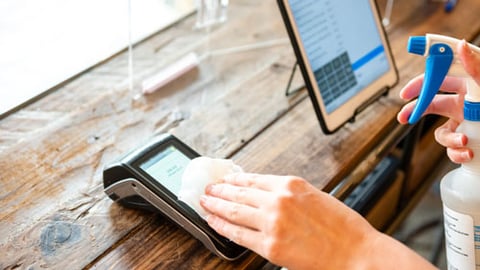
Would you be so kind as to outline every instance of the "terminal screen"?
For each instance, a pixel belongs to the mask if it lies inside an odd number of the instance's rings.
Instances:
[[[162,151],[156,154],[141,164],[140,163],[140,168],[146,172],[156,180],[177,196],[181,186],[181,179],[184,171],[189,162],[190,162],[190,158],[185,155],[173,145],[170,145]]]

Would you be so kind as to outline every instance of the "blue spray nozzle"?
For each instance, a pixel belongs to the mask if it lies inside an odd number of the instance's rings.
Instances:
[[[454,54],[452,48],[446,44],[442,43],[437,43],[430,46],[426,60],[426,65],[423,85],[417,102],[412,113],[409,118],[409,123],[414,124],[418,122],[438,91],[449,70],[454,58]],[[415,37],[414,39],[410,39],[409,44],[409,52],[416,53],[421,52],[421,43],[425,41],[425,36],[423,39]],[[424,49],[425,45],[423,45]]]
[[[420,55],[424,55],[425,54],[426,46],[426,37],[424,36],[413,36],[409,38],[408,45],[408,52],[411,53]]]

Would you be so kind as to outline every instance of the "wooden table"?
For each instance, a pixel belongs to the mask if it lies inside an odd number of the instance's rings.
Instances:
[[[169,269],[251,269],[260,267],[266,262],[253,252],[239,261],[227,262],[214,256],[198,241],[160,215],[123,208],[113,202],[103,193],[102,170],[105,165],[158,133],[171,132],[204,155],[233,159],[247,171],[263,173],[299,175],[307,179],[319,188],[329,191],[359,166],[397,125],[395,118],[402,102],[398,97],[398,90],[411,78],[423,70],[423,58],[406,53],[407,36],[433,32],[474,40],[480,28],[480,21],[477,16],[480,6],[480,0],[462,0],[451,14],[447,14],[440,3],[410,0],[396,2],[387,32],[400,74],[400,82],[388,97],[383,98],[361,114],[355,123],[348,124],[336,134],[327,136],[322,133],[305,90],[287,98],[284,91],[295,58],[288,42],[266,48],[210,57],[201,63],[200,67],[155,94],[135,101],[128,87],[127,53],[123,52],[58,87],[43,97],[0,120],[0,269],[37,269],[44,268],[69,269],[89,268],[100,269],[164,268]],[[141,81],[168,63],[191,51],[199,52],[287,38],[275,0],[238,0],[230,2],[228,22],[210,30],[209,36],[203,31],[191,31],[195,18],[191,16],[137,45],[134,51],[135,85],[137,90]],[[379,1],[380,11],[385,7],[385,1]]]

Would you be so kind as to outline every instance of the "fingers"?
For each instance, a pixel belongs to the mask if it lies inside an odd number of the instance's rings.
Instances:
[[[437,142],[446,147],[454,148],[458,148],[465,147],[467,140],[466,136],[462,134],[454,132],[458,126],[458,122],[455,122],[451,120],[447,120],[442,126],[438,127],[435,131],[435,138]]]
[[[411,80],[401,89],[400,94],[399,94],[402,99],[406,100],[410,100],[418,96],[420,92],[423,82],[424,76],[423,74],[417,76]]]
[[[212,196],[226,200],[246,205],[257,208],[265,203],[264,201],[267,196],[266,192],[259,189],[241,186],[236,186],[231,184],[225,183],[219,183],[221,184],[208,185],[205,193]]]
[[[207,186],[205,191],[206,195],[202,197],[200,202],[202,206],[213,215],[219,217],[224,221],[236,226],[240,226],[256,230],[263,227],[264,219],[261,213],[261,206],[267,204],[269,195],[267,190],[272,188],[276,182],[274,176],[245,173],[238,173],[225,176],[223,182]]]
[[[449,120],[441,126],[435,130],[435,137],[436,141],[447,148],[447,154],[450,159],[455,163],[462,163],[470,161],[473,157],[473,153],[472,150],[466,147],[468,141],[467,137],[463,134],[454,132],[459,124],[453,120]]]
[[[461,61],[462,61],[463,65],[465,69],[476,82],[478,84],[480,84],[480,55],[477,54],[472,51],[465,40],[464,40],[458,44],[457,48],[457,52]]]
[[[405,100],[410,100],[417,97],[419,94],[423,85],[424,75],[422,74],[409,81],[400,91],[400,97]],[[440,87],[440,91],[448,93],[457,93],[463,95],[466,93],[465,83],[463,79],[464,78],[452,77],[447,76]]]
[[[233,224],[222,218],[214,215],[207,216],[207,222],[216,232],[239,245],[247,247],[254,251],[258,251],[262,242],[260,239],[262,239],[262,233],[256,230]]]
[[[461,164],[470,161],[473,157],[473,152],[469,149],[466,148],[458,149],[447,148],[447,154],[450,160],[453,162],[457,164]]]
[[[450,118],[457,122],[461,122],[463,119],[463,113],[461,109],[463,106],[463,98],[456,95],[436,95],[430,105],[426,110],[424,114],[435,114]],[[410,116],[417,101],[412,101],[403,106],[403,107],[397,115],[398,122],[404,124],[408,123],[408,119]]]
[[[248,173],[234,173],[236,174],[231,174],[224,177],[224,182],[232,185],[239,186],[256,188],[257,189],[269,191],[275,189],[276,185],[278,185],[278,177],[271,175],[263,175]]]
[[[201,197],[200,203],[211,215],[207,216],[207,221],[212,228],[221,234],[241,245],[246,246],[253,250],[261,251],[263,243],[262,239],[272,233],[271,227],[279,224],[272,224],[272,216],[277,217],[281,211],[285,212],[289,207],[278,202],[278,197],[285,196],[286,190],[294,191],[302,188],[306,182],[298,177],[284,176],[263,175],[242,173],[225,176],[224,182],[207,186],[205,191],[206,195]],[[276,186],[276,190],[271,191],[266,189],[272,189]]]
[[[401,124],[407,124],[410,116],[412,112],[416,102],[410,102],[402,107],[402,108],[399,113],[398,111],[397,117],[397,121]]]
[[[202,196],[200,202],[203,207],[213,215],[219,217],[228,222],[237,226],[240,226],[256,230],[261,226],[262,220],[260,216],[260,211],[256,208],[243,204],[238,203],[207,195],[208,196]]]

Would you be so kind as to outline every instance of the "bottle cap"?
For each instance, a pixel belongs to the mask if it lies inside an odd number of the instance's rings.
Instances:
[[[464,118],[465,120],[474,121],[480,121],[480,102],[475,102],[465,101],[464,104]]]

